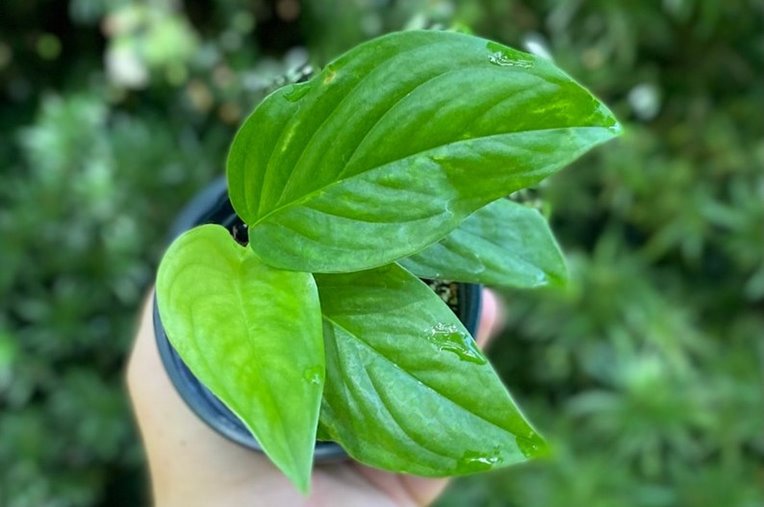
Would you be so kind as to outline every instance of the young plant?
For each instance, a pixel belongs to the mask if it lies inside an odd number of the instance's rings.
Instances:
[[[249,246],[240,246],[222,226],[204,225],[186,232],[171,245],[159,266],[156,300],[169,340],[194,374],[241,419],[273,462],[303,491],[308,491],[315,439],[334,440],[359,462],[387,470],[432,477],[465,474],[520,462],[544,452],[544,441],[523,416],[457,316],[419,277],[530,288],[565,279],[565,262],[543,217],[536,211],[503,198],[510,193],[535,184],[596,145],[619,135],[620,126],[605,106],[550,62],[474,36],[449,32],[413,31],[388,35],[363,44],[340,57],[307,82],[283,87],[262,101],[235,136],[227,162],[228,194],[237,214],[248,226]]]

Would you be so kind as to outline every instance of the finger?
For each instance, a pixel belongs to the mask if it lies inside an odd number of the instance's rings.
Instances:
[[[127,370],[127,384],[134,412],[146,450],[157,505],[167,498],[197,498],[197,505],[204,505],[205,495],[227,491],[263,495],[272,489],[293,492],[287,481],[264,456],[239,446],[217,434],[195,415],[180,397],[166,373],[155,342],[151,294],[146,301]],[[230,505],[221,501],[215,505]],[[247,484],[248,488],[242,488],[240,484]]]
[[[489,289],[483,288],[482,293],[482,305],[477,332],[476,341],[481,348],[485,348],[496,335],[503,329],[505,322],[505,311],[503,303],[493,291]]]
[[[449,483],[448,479],[432,478],[427,478],[387,472],[360,464],[356,463],[352,464],[364,478],[376,489],[392,500],[395,505],[406,506],[416,505],[421,506],[428,505],[440,495]]]

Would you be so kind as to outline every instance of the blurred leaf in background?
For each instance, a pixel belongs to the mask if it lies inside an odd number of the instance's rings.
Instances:
[[[183,13],[173,8],[170,2],[156,1],[148,4],[126,4],[106,17],[103,21],[104,32],[108,36],[109,42],[105,55],[105,61],[108,78],[117,85],[132,88],[142,88],[148,85],[150,72],[163,72],[165,79],[171,84],[180,84],[187,80],[188,72],[187,65],[197,50],[197,39],[196,34],[188,23]]]
[[[516,200],[539,199],[570,259],[572,279],[565,289],[507,292],[508,328],[491,353],[505,381],[557,450],[547,461],[457,480],[440,501],[440,506],[632,506],[757,507],[764,504],[764,349],[762,345],[764,285],[764,10],[760,1],[668,0],[661,2],[470,0],[215,0],[101,0],[37,1],[7,0],[0,4],[0,477],[0,505],[12,507],[138,505],[148,503],[143,459],[123,389],[123,367],[142,295],[150,285],[170,221],[189,197],[220,173],[229,141],[242,119],[268,91],[296,76],[305,62],[319,66],[363,40],[397,29],[434,28],[467,30],[550,58],[608,103],[627,125],[627,134]]]

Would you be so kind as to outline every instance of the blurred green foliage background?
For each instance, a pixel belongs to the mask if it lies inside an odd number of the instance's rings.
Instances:
[[[138,505],[148,503],[143,457],[124,392],[124,362],[142,295],[152,280],[169,222],[191,195],[222,171],[227,146],[239,122],[264,94],[306,61],[318,66],[362,40],[396,29],[453,26],[548,56],[611,105],[627,127],[626,135],[589,155],[529,194],[542,200],[570,261],[572,280],[565,289],[508,293],[508,327],[491,354],[512,392],[557,449],[549,460],[455,481],[440,506],[636,506],[759,507],[764,504],[764,35],[764,4],[754,0],[585,1],[445,0],[184,0],[2,0],[0,8],[0,505],[9,507]]]

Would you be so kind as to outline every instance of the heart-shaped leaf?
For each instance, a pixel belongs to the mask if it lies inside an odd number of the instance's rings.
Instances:
[[[344,275],[316,275],[322,305],[327,366],[327,374],[320,420],[321,434],[338,442],[356,459],[374,467],[426,476],[440,476],[465,474],[519,462],[543,452],[544,442],[523,417],[492,368],[455,315],[425,284],[399,266],[392,265],[369,271]]]
[[[237,245],[225,228],[215,225],[203,225],[185,233],[175,240],[163,257],[157,276],[157,301],[162,322],[172,345],[196,377],[242,420],[274,463],[303,491],[308,491],[317,423],[325,372],[320,306],[315,282],[310,274],[279,270],[265,265],[247,248]]]
[[[591,148],[617,135],[621,129],[611,113],[588,92],[550,62],[474,36],[450,32],[412,31],[391,34],[358,46],[332,63],[307,83],[286,86],[267,97],[248,118],[236,136],[229,155],[227,171],[234,209],[249,225],[253,248],[262,259],[275,267],[314,272],[349,272],[382,265],[419,251],[445,236],[475,210],[513,191],[536,183]]]
[[[550,282],[559,283],[565,279],[567,272],[564,258],[544,217],[535,209],[505,199],[501,199],[478,210],[441,241],[419,253],[400,261],[401,265],[419,277],[525,288],[538,287]]]

